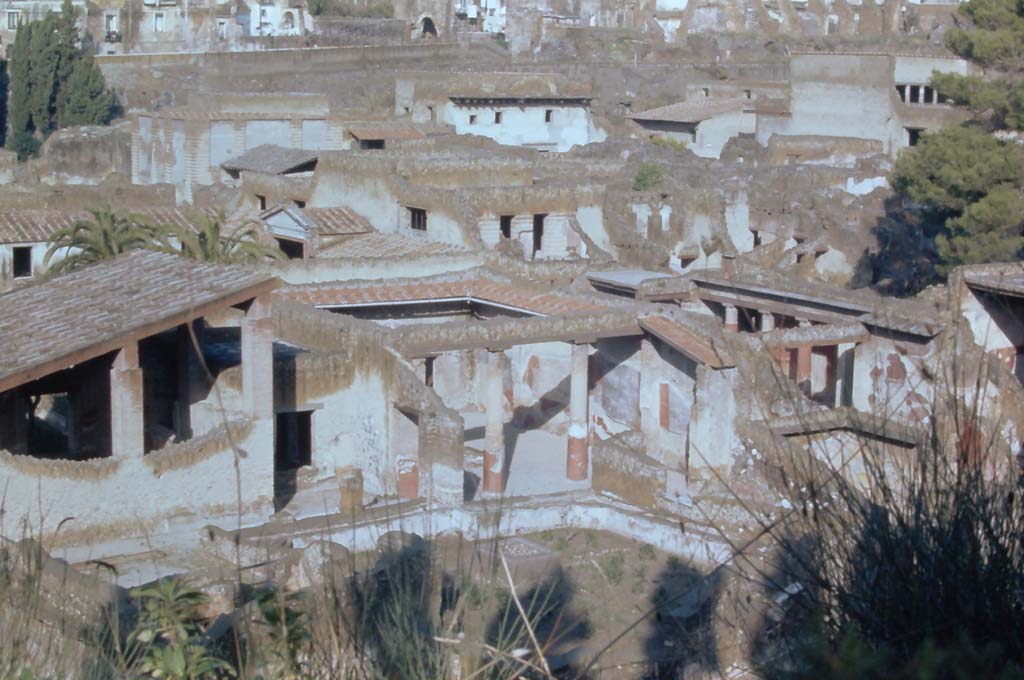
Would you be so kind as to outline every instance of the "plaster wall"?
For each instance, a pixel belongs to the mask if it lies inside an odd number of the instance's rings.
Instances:
[[[747,191],[742,189],[737,191],[732,199],[727,202],[725,209],[725,225],[731,241],[740,253],[752,251],[754,247],[754,240],[753,233],[750,229],[750,214]]]
[[[15,247],[31,247],[32,276],[42,273],[46,270],[45,255],[48,249],[48,243],[6,243],[0,245],[0,281],[4,288],[17,282],[30,279],[13,279],[13,255]],[[55,264],[63,258],[63,252],[56,253],[50,264]]]
[[[741,134],[753,134],[756,130],[756,117],[753,113],[739,112],[734,112],[716,116],[697,125],[694,143],[688,148],[701,157],[718,159],[725,145],[732,139]]]
[[[309,207],[345,207],[354,211],[369,222],[376,230],[386,233],[397,233],[400,222],[398,200],[385,178],[373,176],[360,177],[342,172],[335,172],[329,178],[318,173],[314,177],[313,186],[308,203]]]
[[[602,206],[596,205],[579,205],[576,210],[576,221],[583,232],[593,241],[596,246],[613,255],[617,255],[617,249],[612,245],[610,237],[604,223],[604,212]]]
[[[457,134],[473,134],[488,137],[503,145],[531,147],[549,151],[565,152],[576,146],[603,141],[607,136],[594,122],[588,108],[581,106],[534,105],[522,106],[474,107],[462,106],[449,102],[441,109],[440,121],[453,126]],[[551,122],[545,122],[546,111],[551,111]],[[496,122],[495,117],[500,112],[502,121]]]
[[[975,291],[965,286],[961,302],[960,313],[967,321],[974,335],[975,341],[987,352],[995,350],[1009,350],[1024,346],[1024,321],[1003,301],[991,295]]]
[[[886,55],[854,55],[798,54],[792,56],[790,62],[791,77],[790,116],[773,118],[758,126],[757,135],[759,143],[766,146],[772,134],[840,136],[879,140],[885,153],[892,153],[900,143],[904,132],[895,114],[895,94],[891,58]]]
[[[696,397],[696,382],[698,367],[696,363],[656,340],[648,340],[649,346],[642,349],[642,369],[639,388],[641,430],[646,437],[647,455],[671,469],[680,470],[685,467],[688,438],[692,410]]]
[[[855,352],[853,383],[852,405],[855,409],[887,418],[895,417],[917,423],[927,423],[930,418],[931,408],[934,398],[934,387],[924,366],[925,354],[913,355],[901,350],[892,340],[875,336],[866,342],[857,345]]]
[[[64,518],[75,518],[61,529],[62,534],[139,535],[156,527],[162,521],[181,514],[224,514],[237,509],[235,458],[230,447],[225,445],[209,455],[179,466],[172,465],[160,472],[151,462],[152,457],[172,458],[187,450],[196,443],[192,440],[143,457],[142,453],[123,460],[100,459],[92,461],[49,463],[45,472],[32,472],[38,459],[0,453],[0,484],[6,490],[4,523],[0,526],[0,533],[11,539],[23,535],[22,521],[37,535],[51,535]],[[273,423],[269,420],[253,422],[246,436],[236,439],[237,445],[249,455],[237,459],[239,482],[245,504],[273,498]]]
[[[965,59],[953,58],[917,57],[913,56],[900,55],[894,57],[893,75],[895,83],[918,83],[923,84],[928,82],[935,71],[942,73],[953,73],[961,75],[968,75],[970,71],[969,63]]]
[[[275,273],[287,284],[304,284],[331,281],[424,277],[450,272],[464,271],[485,265],[486,260],[480,253],[466,253],[396,259],[384,258],[315,258],[308,260],[293,260],[277,262],[273,265]]]
[[[735,454],[745,449],[736,432],[738,409],[735,394],[737,389],[750,389],[746,386],[741,386],[738,369],[713,369],[701,365],[697,370],[697,377],[695,391],[696,396],[690,413],[689,436],[687,451],[688,469],[692,473],[702,468],[711,467],[721,470],[731,466]]]
[[[322,407],[314,411],[312,418],[313,463],[318,478],[332,477],[338,467],[350,466],[363,470],[364,488],[369,493],[396,494],[396,460],[390,446],[391,418],[395,416],[389,408],[390,400],[386,383],[378,373],[366,372],[355,377],[349,387],[321,398]]]

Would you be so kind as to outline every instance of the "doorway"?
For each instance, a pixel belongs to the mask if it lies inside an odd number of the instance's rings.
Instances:
[[[297,490],[297,473],[300,468],[311,465],[312,443],[312,411],[279,412],[275,418],[274,449],[274,496],[275,512],[283,509],[293,498]]]

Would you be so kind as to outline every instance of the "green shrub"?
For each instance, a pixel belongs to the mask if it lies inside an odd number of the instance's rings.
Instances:
[[[600,562],[601,570],[610,582],[615,585],[620,584],[624,576],[625,558],[621,552],[616,552],[603,557]]]
[[[649,140],[656,146],[676,151],[683,151],[689,149],[688,143],[660,135],[656,135]]]
[[[634,178],[632,187],[634,191],[646,191],[652,189],[659,184],[663,175],[663,167],[654,163],[641,163]]]
[[[39,141],[31,132],[23,131],[18,131],[11,135],[7,141],[7,148],[17,153],[18,159],[22,161],[37,154],[41,145]]]

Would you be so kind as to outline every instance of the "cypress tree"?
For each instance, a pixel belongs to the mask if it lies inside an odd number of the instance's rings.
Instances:
[[[55,97],[58,85],[58,76],[60,56],[57,48],[56,21],[52,14],[48,14],[45,18],[34,24],[29,43],[31,55],[31,65],[29,73],[30,92],[29,107],[33,129],[45,138],[54,128],[55,106]]]
[[[88,124],[106,124],[112,119],[116,103],[112,94],[107,88],[102,73],[89,52],[81,48],[75,21],[75,11],[70,0],[63,0],[60,14],[48,14],[44,18],[22,26],[18,31],[11,54],[7,119],[10,132],[6,140],[7,147],[16,150],[22,158],[35,152],[44,138],[57,127]]]
[[[18,152],[20,157],[24,157],[33,138],[34,129],[32,125],[31,105],[32,93],[30,41],[35,27],[35,21],[23,26],[18,30],[9,61],[9,84],[7,114],[9,133],[6,140],[7,148]]]
[[[97,64],[87,55],[76,60],[70,73],[66,80],[62,82],[57,102],[57,123],[59,127],[79,125],[104,125],[110,121],[115,104],[113,95],[106,87],[105,79]]]
[[[7,116],[8,84],[7,62],[0,59],[0,148],[4,145],[6,140],[7,124],[6,126]]]

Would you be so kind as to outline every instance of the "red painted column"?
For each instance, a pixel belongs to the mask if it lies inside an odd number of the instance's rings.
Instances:
[[[505,414],[505,398],[503,386],[503,373],[504,353],[500,351],[491,351],[488,356],[485,402],[486,415],[485,434],[484,463],[482,486],[483,492],[494,493],[503,493],[505,486],[505,443],[504,436]]]
[[[570,384],[570,418],[569,437],[567,447],[567,478],[572,481],[582,481],[588,479],[589,467],[588,439],[589,435],[589,344],[573,344],[572,349]]]

